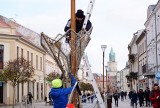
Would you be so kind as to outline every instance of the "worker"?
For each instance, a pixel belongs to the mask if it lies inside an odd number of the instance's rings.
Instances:
[[[85,18],[84,12],[80,9],[78,9],[76,13],[76,31],[74,32],[79,33],[80,32],[83,26],[83,25]],[[69,19],[64,29],[64,30],[66,33],[68,29],[69,30],[71,27],[71,19]],[[90,20],[88,20],[85,30],[88,31],[89,31],[92,26],[92,22],[91,24]],[[71,33],[69,31],[66,38],[66,43],[69,43],[71,37]]]
[[[52,100],[54,100],[54,104],[53,105],[54,108],[66,108],[68,101],[68,96],[71,92],[75,83],[76,83],[76,81],[73,75],[71,74],[69,75],[71,79],[71,87],[65,88],[63,88],[62,84],[62,80],[60,79],[54,79],[52,82],[52,87],[50,93]]]

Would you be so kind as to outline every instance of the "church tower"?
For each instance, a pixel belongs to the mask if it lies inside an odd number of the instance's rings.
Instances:
[[[115,51],[114,53],[113,48],[111,48],[109,55],[108,68],[108,72],[117,72],[117,62],[115,60]]]

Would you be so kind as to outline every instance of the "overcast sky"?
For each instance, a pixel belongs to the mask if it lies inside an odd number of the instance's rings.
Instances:
[[[95,0],[94,8],[93,9],[91,19],[90,19],[93,25],[93,31],[91,35],[91,40],[85,51],[87,54],[94,73],[102,73],[102,54],[101,45],[104,44],[108,46],[105,52],[105,66],[109,58],[109,53],[112,47],[116,54],[116,59],[118,67],[117,66],[118,70],[122,70],[125,66],[128,59],[128,51],[127,47],[132,38],[133,34],[140,29],[144,29],[144,24],[146,20],[148,6],[152,4],[156,4],[159,0]],[[44,32],[46,34],[52,37],[56,36],[59,33],[64,33],[64,26],[66,25],[67,21],[70,17],[70,0],[0,0],[0,14],[8,18],[15,18],[16,22],[38,33]],[[76,0],[76,9],[83,9],[86,14],[89,1],[90,0]]]

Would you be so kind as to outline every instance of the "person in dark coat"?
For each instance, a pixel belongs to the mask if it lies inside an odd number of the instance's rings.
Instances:
[[[133,90],[133,93],[131,95],[131,104],[133,105],[130,105],[134,107],[132,108],[134,108],[135,105],[135,108],[137,108],[137,104],[138,96],[135,90]]]
[[[121,95],[121,101],[124,101],[124,92],[122,90]]]
[[[32,105],[32,99],[33,97],[30,91],[27,96],[28,96],[28,104],[31,103]]]
[[[154,84],[154,89],[151,91],[150,96],[150,100],[152,103],[153,108],[160,108],[160,93],[158,84]]]
[[[73,88],[74,84],[75,86],[76,81],[73,75],[71,74],[69,75],[71,79],[71,87],[67,88],[63,88],[62,84],[62,80],[60,79],[54,79],[52,82],[52,88],[50,92],[50,94],[53,100],[54,100],[54,105],[53,103],[54,108],[66,108],[68,101],[68,96],[71,92]]]
[[[128,95],[130,100],[130,105],[132,106],[131,98],[132,98],[133,91],[131,90]]]
[[[88,93],[87,96],[88,102],[90,102],[90,97],[91,99],[90,94],[91,93]]]
[[[144,89],[140,88],[138,94],[139,101],[140,107],[142,107],[144,103],[144,95],[143,90]]]
[[[150,106],[150,101],[149,97],[150,93],[149,87],[146,87],[146,89],[144,93],[144,95],[146,103],[146,107],[149,106]]]
[[[118,94],[117,89],[116,91],[113,95],[115,102],[115,106],[119,107],[118,106],[118,96],[119,98]]]
[[[78,11],[77,9],[76,16],[76,31],[74,32],[79,33],[80,32],[83,26],[83,21],[84,23],[85,17],[84,13],[80,8]],[[65,33],[66,32],[71,28],[71,19],[69,19],[64,29]],[[89,31],[92,26],[92,22],[91,24],[90,20],[88,20],[85,30],[88,31]],[[71,37],[71,33],[69,31],[66,38],[66,42],[69,43]]]
[[[53,101],[51,97],[50,93],[50,91],[48,95],[49,97],[49,104],[52,105],[53,103]]]
[[[93,103],[95,95],[94,93],[91,93],[91,103]]]
[[[82,103],[86,103],[86,95],[85,92],[82,96]]]
[[[126,99],[127,93],[127,91],[124,92],[125,99]]]

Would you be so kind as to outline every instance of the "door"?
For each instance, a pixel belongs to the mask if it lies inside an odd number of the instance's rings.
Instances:
[[[3,82],[0,82],[0,103],[3,103]]]

